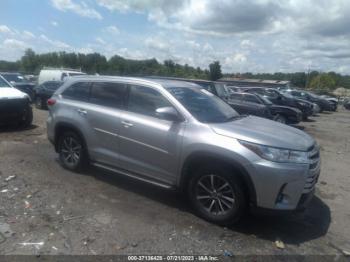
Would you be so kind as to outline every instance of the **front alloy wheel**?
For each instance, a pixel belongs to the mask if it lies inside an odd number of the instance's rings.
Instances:
[[[82,168],[85,161],[85,153],[83,144],[81,138],[74,133],[72,132],[67,132],[62,135],[59,142],[59,154],[60,160],[63,166],[68,169],[74,171],[78,171]]]
[[[223,225],[235,223],[244,215],[246,207],[246,201],[245,192],[242,190],[245,188],[238,176],[234,171],[227,167],[225,167],[210,166],[201,168],[195,173],[190,181],[188,188],[189,199],[190,199],[193,206],[199,215],[208,221]]]
[[[196,186],[196,198],[204,210],[213,215],[223,215],[227,213],[234,208],[235,200],[235,195],[233,190],[229,183],[225,178],[221,177],[212,174],[210,175],[204,176],[199,179]]]

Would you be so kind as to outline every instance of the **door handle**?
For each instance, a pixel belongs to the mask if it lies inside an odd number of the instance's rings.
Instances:
[[[123,124],[125,128],[128,128],[133,126],[133,124],[129,122],[125,121],[120,122]]]
[[[83,109],[77,109],[77,112],[81,115],[86,115],[87,113],[87,111]]]

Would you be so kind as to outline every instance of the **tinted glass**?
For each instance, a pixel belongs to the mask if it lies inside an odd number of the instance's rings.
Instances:
[[[6,74],[6,73],[1,75],[9,82],[12,82],[10,81],[17,83],[27,83],[27,82],[23,76],[19,74]]]
[[[126,85],[124,84],[119,83],[103,82],[97,82],[92,85],[91,89],[90,98],[90,102],[96,104],[108,107],[117,108],[122,108],[124,104],[124,100],[126,92]]]
[[[132,112],[141,114],[154,117],[157,117],[156,113],[156,109],[163,107],[172,107],[171,103],[162,95],[157,91],[153,89],[148,87],[139,86],[131,85],[130,90],[128,102],[128,110]]]
[[[202,87],[206,90],[214,94],[216,94],[215,88],[212,83],[208,82],[194,82],[197,84]]]
[[[230,96],[231,99],[238,100],[242,100],[242,94],[236,93],[231,93]]]
[[[6,88],[7,87],[11,87],[1,76],[0,79],[0,89],[2,87]]]
[[[243,98],[244,101],[255,103],[259,103],[259,101],[255,96],[251,95],[244,95]]]
[[[78,82],[67,88],[62,94],[63,97],[70,99],[82,101],[87,101],[89,97],[90,87],[91,84],[88,82]]]
[[[214,95],[203,89],[199,90],[194,88],[182,87],[168,87],[167,89],[188,111],[199,121],[206,123],[217,123],[230,121],[239,116],[238,113],[222,100]]]
[[[227,97],[229,95],[227,90],[224,84],[220,84],[216,83],[215,85],[216,89],[217,92],[219,97]]]
[[[47,82],[43,84],[44,87],[51,90],[57,90],[62,84],[62,82]]]
[[[257,96],[263,104],[270,105],[273,103],[266,97],[259,95],[257,95]]]

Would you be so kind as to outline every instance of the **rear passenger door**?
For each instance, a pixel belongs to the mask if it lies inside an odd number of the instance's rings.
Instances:
[[[156,109],[163,107],[173,107],[169,100],[158,91],[150,87],[138,85],[129,85],[129,91],[127,107],[127,111],[122,115],[120,131],[120,161],[121,167],[133,173],[166,183],[171,184],[175,183],[178,163],[184,126],[184,122],[175,122],[162,119],[157,116]]]
[[[126,85],[122,83],[112,82],[92,82],[88,106],[83,109],[86,111],[86,117],[90,127],[89,147],[90,153],[90,157],[93,161],[115,166],[118,166],[119,157],[118,156],[119,143],[120,117],[125,105]]]

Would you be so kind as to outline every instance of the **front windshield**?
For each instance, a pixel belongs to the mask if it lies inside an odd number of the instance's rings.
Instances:
[[[22,75],[18,74],[2,74],[2,75],[8,82],[23,83],[27,83],[27,81]]]
[[[189,111],[198,121],[206,123],[218,123],[231,121],[240,115],[228,105],[219,98],[214,95],[203,89],[197,90],[199,89],[184,87],[168,87],[167,90]]]
[[[229,95],[229,94],[224,84],[215,83],[216,89],[219,97],[228,97]]]
[[[1,76],[0,79],[0,88],[8,88],[12,86],[8,84],[10,83],[7,83]]]

